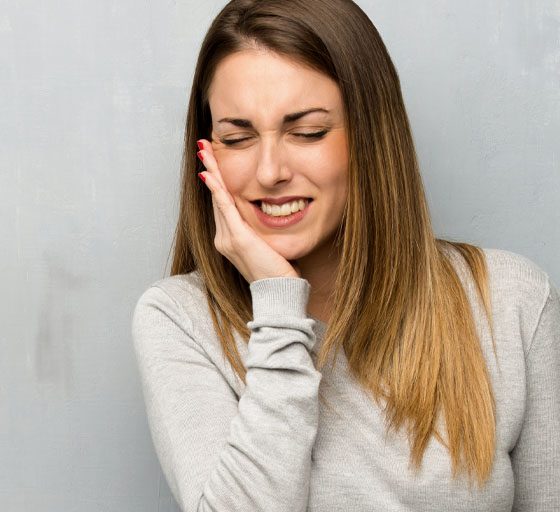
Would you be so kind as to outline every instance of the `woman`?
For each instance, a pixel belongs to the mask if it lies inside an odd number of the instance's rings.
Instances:
[[[204,39],[196,68],[187,118],[180,211],[171,276],[152,284],[139,298],[133,317],[133,334],[153,441],[167,481],[182,510],[245,511],[508,511],[559,510],[560,494],[560,299],[547,274],[528,258],[510,252],[437,239],[433,233],[397,72],[375,27],[361,9],[350,0],[232,0],[217,16]]]

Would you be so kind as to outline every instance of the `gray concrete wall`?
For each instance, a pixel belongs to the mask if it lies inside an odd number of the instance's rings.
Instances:
[[[164,275],[177,212],[179,168],[186,105],[196,54],[208,24],[225,2],[90,1],[0,1],[0,271],[4,290],[0,299],[0,510],[7,512],[157,512],[176,511],[151,445],[131,342],[130,321],[133,304],[147,285]],[[378,27],[400,72],[437,234],[523,254],[546,269],[556,283],[560,283],[560,8],[557,0],[506,0],[461,2],[372,0],[358,2]]]

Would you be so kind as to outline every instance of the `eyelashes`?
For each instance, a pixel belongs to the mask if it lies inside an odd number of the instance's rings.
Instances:
[[[325,129],[318,132],[310,133],[294,133],[295,136],[304,138],[308,139],[317,140],[325,136],[329,131]],[[219,139],[222,143],[228,146],[232,146],[246,140],[250,139],[250,137],[247,137],[239,139]]]

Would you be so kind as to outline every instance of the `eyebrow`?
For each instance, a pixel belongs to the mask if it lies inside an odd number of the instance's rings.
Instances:
[[[322,108],[313,108],[305,110],[288,114],[284,116],[283,121],[283,125],[293,122],[311,113],[318,112],[327,113],[331,112],[329,110]],[[236,126],[243,128],[253,128],[252,122],[246,119],[232,118],[223,118],[218,121],[218,123],[230,123]]]

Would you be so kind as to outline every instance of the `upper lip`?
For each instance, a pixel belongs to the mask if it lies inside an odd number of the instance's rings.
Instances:
[[[284,196],[282,197],[275,198],[271,197],[266,197],[257,199],[251,202],[261,201],[262,202],[266,202],[266,203],[279,205],[290,201],[302,199],[313,199],[305,196]]]

